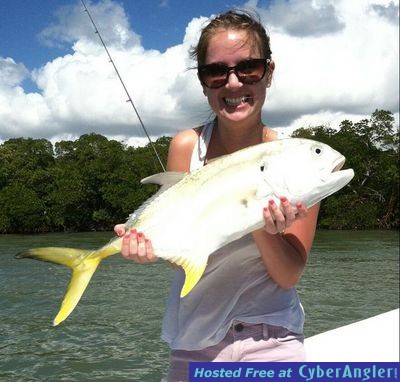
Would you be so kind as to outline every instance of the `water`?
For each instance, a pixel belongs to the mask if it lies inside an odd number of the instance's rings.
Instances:
[[[318,231],[306,270],[298,289],[306,314],[305,335],[309,336],[379,314],[399,307],[399,232],[388,231]]]
[[[125,261],[118,256],[113,256],[102,263],[76,309],[63,325],[53,328],[51,322],[57,312],[69,280],[69,273],[65,268],[46,263],[30,260],[17,260],[12,256],[21,249],[38,246],[61,246],[95,248],[105,243],[112,235],[108,233],[91,233],[87,234],[58,234],[27,236],[4,235],[0,240],[0,381],[129,381],[152,382],[160,380],[168,365],[168,349],[160,339],[160,327],[172,269],[163,262],[142,266]],[[305,332],[307,336],[397,308],[399,304],[399,238],[396,232],[368,232],[318,231],[307,269],[298,288],[306,314]]]

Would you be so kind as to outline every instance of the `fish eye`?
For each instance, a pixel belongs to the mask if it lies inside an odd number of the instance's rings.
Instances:
[[[323,152],[323,150],[321,146],[314,146],[312,149],[313,153],[317,154],[318,156],[322,154]]]

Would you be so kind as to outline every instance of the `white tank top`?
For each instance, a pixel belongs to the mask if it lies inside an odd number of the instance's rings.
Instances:
[[[166,341],[172,349],[191,350],[199,350],[216,344],[224,338],[234,320],[250,323],[263,323],[284,327],[295,333],[303,333],[304,313],[295,288],[285,289],[278,286],[267,273],[251,233],[217,250],[210,256],[205,272],[197,285],[188,295],[181,299],[180,292],[183,285],[185,276],[183,270],[177,270],[172,283],[162,327],[162,339]],[[194,149],[191,161],[191,172],[204,165],[208,145],[210,141],[214,123],[212,122],[204,126]]]

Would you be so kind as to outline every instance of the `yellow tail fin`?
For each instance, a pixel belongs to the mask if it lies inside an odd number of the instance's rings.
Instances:
[[[56,326],[66,319],[71,313],[77,305],[89,282],[97,267],[101,260],[100,256],[89,256],[93,251],[78,249],[55,247],[49,247],[45,248],[39,248],[27,250],[16,255],[17,258],[31,258],[52,263],[68,266],[72,271],[72,276],[66,293],[59,311],[52,324]]]

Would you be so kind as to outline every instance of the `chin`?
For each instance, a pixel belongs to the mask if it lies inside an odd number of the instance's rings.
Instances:
[[[234,122],[242,122],[252,117],[254,117],[255,114],[254,110],[247,110],[249,109],[244,110],[228,111],[230,110],[223,109],[217,115],[217,116],[229,121]]]

